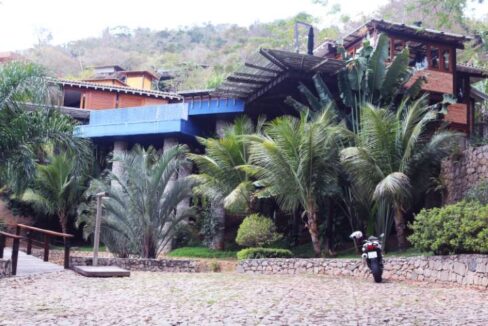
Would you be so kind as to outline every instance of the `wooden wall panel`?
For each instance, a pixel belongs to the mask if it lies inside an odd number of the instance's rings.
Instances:
[[[468,122],[467,117],[468,119],[467,112],[467,105],[465,104],[460,103],[456,103],[448,106],[447,111],[448,109],[448,112],[445,117],[445,120],[454,123],[460,124],[467,125]]]
[[[90,109],[111,109],[116,107],[116,93],[110,92],[104,92],[92,90],[86,90],[85,93],[86,99],[86,103],[85,108]]]
[[[124,94],[119,94],[119,101],[118,106],[119,108],[132,107],[143,106],[145,98],[141,96],[132,95]]]

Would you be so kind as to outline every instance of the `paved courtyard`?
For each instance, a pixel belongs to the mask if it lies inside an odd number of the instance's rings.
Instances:
[[[70,271],[64,271],[33,276],[4,279],[0,280],[0,325],[204,325],[458,325],[488,325],[488,291],[431,285],[393,282],[376,284],[369,280],[302,275],[294,276],[245,275],[232,273],[173,274],[133,272],[131,278],[107,279],[92,279],[79,276]]]

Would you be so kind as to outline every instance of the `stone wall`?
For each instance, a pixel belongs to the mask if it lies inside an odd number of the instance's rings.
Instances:
[[[12,272],[11,269],[11,261],[9,260],[0,259],[0,279],[6,277],[10,277]]]
[[[446,186],[447,195],[445,199],[445,203],[453,203],[462,199],[465,193],[469,188],[483,180],[488,179],[488,145],[474,148],[472,147],[467,148],[460,156],[442,161],[442,167],[441,176]]]
[[[409,280],[431,282],[450,283],[488,288],[488,255],[458,255],[454,256],[444,256],[397,258],[385,258],[383,278],[393,280]],[[364,278],[372,278],[370,271],[361,259],[255,259],[240,261],[237,267],[237,271],[243,273],[270,274],[296,274],[300,273],[319,274],[338,276],[352,276]]]
[[[98,266],[117,266],[132,271],[168,272],[186,272],[193,273],[199,271],[199,265],[198,261],[190,260],[156,259],[125,258],[124,258],[98,258]],[[70,257],[70,266],[88,266],[92,265],[92,258],[84,257]]]

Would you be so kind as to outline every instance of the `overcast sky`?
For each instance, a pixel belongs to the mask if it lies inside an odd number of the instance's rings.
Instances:
[[[205,23],[210,22],[215,24],[224,23],[230,23],[247,26],[257,21],[266,22],[281,18],[288,18],[303,10],[315,16],[326,17],[329,10],[319,5],[314,5],[311,0],[131,0],[21,0],[0,0],[0,51],[18,50],[30,47],[37,42],[37,38],[41,29],[47,30],[53,35],[52,44],[59,44],[91,36],[99,36],[104,28],[123,25],[131,28],[145,27],[157,30]],[[342,1],[330,0],[329,3],[341,3],[342,11],[352,16],[363,13],[368,14],[376,10],[379,6],[388,2],[388,0],[352,0]]]

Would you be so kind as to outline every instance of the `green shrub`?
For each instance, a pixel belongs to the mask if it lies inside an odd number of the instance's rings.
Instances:
[[[441,208],[435,208],[427,210],[422,210],[415,218],[414,224],[410,226],[413,230],[413,234],[409,237],[409,241],[418,249],[425,251],[431,251],[437,254],[470,253],[488,253],[488,205],[483,205],[475,201],[470,202],[462,201],[455,204],[446,206]]]
[[[292,253],[289,249],[271,248],[247,248],[242,250],[237,253],[237,259],[241,260],[246,259],[274,258],[288,258],[292,257]]]
[[[488,205],[488,181],[482,181],[471,188],[467,191],[464,197],[467,201],[477,201],[484,205]]]
[[[268,218],[258,214],[252,214],[245,218],[239,227],[236,239],[236,243],[242,246],[251,247],[259,247],[268,245],[272,243],[281,239],[281,235],[276,232],[276,228],[272,220]]]

